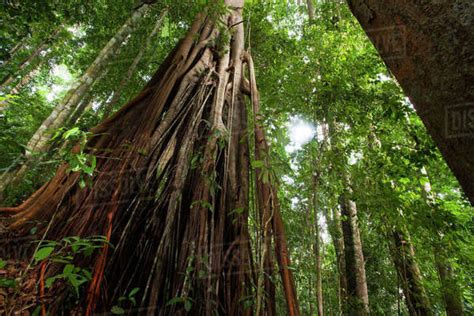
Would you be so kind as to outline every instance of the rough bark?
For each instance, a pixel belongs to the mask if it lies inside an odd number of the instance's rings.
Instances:
[[[365,264],[357,216],[357,208],[355,202],[348,198],[349,189],[340,197],[341,204],[342,226],[344,239],[345,261],[347,282],[348,308],[349,315],[369,315],[369,304],[365,270]]]
[[[472,58],[474,50],[474,7],[471,0],[445,1],[420,1],[416,2],[392,0],[383,1],[373,0],[348,0],[350,8],[413,104],[432,138],[439,148],[452,171],[459,181],[467,197],[474,205],[474,148],[472,140],[474,136],[474,58]]]
[[[413,316],[422,315],[433,315],[431,307],[423,285],[419,267],[415,259],[415,252],[412,244],[407,236],[407,233],[402,233],[401,231],[393,230],[391,234],[392,243],[390,248],[393,261],[402,286],[403,293],[409,314]]]
[[[80,301],[79,314],[90,314],[109,311],[119,298],[134,288],[139,288],[137,309],[129,312],[151,315],[193,314],[198,315],[251,315],[256,306],[244,304],[254,292],[257,272],[251,249],[252,241],[248,228],[249,198],[249,151],[248,115],[242,92],[244,79],[242,56],[249,68],[251,95],[254,112],[258,114],[258,94],[253,63],[243,47],[244,34],[242,13],[243,1],[228,0],[229,12],[217,17],[199,14],[186,36],[171,53],[141,93],[117,112],[92,130],[93,134],[87,145],[87,152],[97,156],[97,166],[89,187],[79,187],[80,174],[67,172],[67,165],[61,166],[54,177],[19,207],[0,209],[5,214],[8,232],[21,236],[27,234],[36,223],[39,234],[48,240],[60,240],[66,236],[106,236],[115,249],[106,244],[95,255],[76,262],[92,267],[92,277],[87,286],[87,295]],[[260,215],[271,220],[270,234],[290,315],[299,315],[287,246],[275,188],[268,183],[257,182],[255,189],[258,199],[270,203],[259,205]],[[55,315],[63,306],[64,292],[59,284],[38,294],[50,305],[50,312]],[[45,259],[40,267],[35,266],[26,274],[32,278],[47,279],[58,269],[58,265]],[[255,125],[255,154],[268,150],[262,128]],[[262,307],[266,315],[273,315],[273,302],[266,300]],[[220,46],[219,35],[225,46]],[[53,294],[54,301],[47,301]]]

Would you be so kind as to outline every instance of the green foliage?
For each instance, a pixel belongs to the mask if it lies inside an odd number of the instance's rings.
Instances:
[[[80,297],[80,291],[86,283],[92,279],[91,271],[86,267],[77,266],[75,262],[80,256],[85,257],[89,257],[93,254],[95,250],[101,249],[106,245],[112,246],[107,240],[105,236],[95,236],[86,238],[82,238],[75,236],[63,238],[61,241],[41,241],[33,257],[36,264],[45,261],[57,264],[63,265],[62,273],[57,274],[46,279],[45,284],[46,288],[51,288],[57,281],[61,280],[67,283],[74,293],[77,299]]]
[[[189,312],[192,308],[193,302],[195,301],[191,298],[187,297],[175,297],[167,302],[167,306],[169,305],[182,304],[186,312]]]
[[[16,280],[0,277],[0,288],[12,288],[16,287]],[[0,270],[2,270],[7,266],[7,262],[0,259]]]
[[[337,314],[339,301],[337,264],[333,238],[338,238],[334,225],[333,210],[338,209],[338,197],[347,187],[343,175],[350,177],[352,193],[348,196],[357,203],[372,313],[383,315],[406,314],[394,265],[390,257],[388,231],[392,229],[404,229],[410,234],[428,295],[435,311],[440,314],[443,308],[442,292],[433,256],[435,249],[444,249],[462,292],[467,315],[474,313],[474,247],[473,210],[419,118],[343,1],[315,1],[315,20],[308,20],[305,6],[292,1],[245,1],[246,48],[253,54],[261,100],[261,122],[270,145],[270,154],[261,154],[258,160],[250,153],[252,178],[257,170],[261,181],[278,186],[278,193],[292,258],[302,314],[315,313],[315,260],[314,251],[316,214],[321,235],[323,293],[325,314]],[[12,74],[16,76],[9,88],[14,87],[25,73],[36,67],[40,70],[32,81],[17,94],[0,93],[0,102],[8,101],[8,107],[0,113],[0,172],[8,172],[20,166],[25,147],[32,135],[63,96],[67,87],[88,68],[100,51],[138,4],[135,0],[103,1],[53,1],[41,2],[28,0],[19,2],[8,1],[0,13],[0,60],[9,64],[0,66],[0,79]],[[103,119],[104,107],[113,95],[163,9],[168,8],[169,12],[159,33],[147,50],[112,111],[118,109],[140,91],[188,28],[197,12],[204,11],[217,23],[222,34],[218,39],[216,54],[223,54],[231,32],[220,20],[227,9],[222,1],[167,1],[156,2],[104,71],[105,75],[95,82],[89,95],[92,106],[79,118],[54,132],[53,143],[61,149],[45,154],[46,162],[34,165],[23,183],[7,190],[6,204],[22,200],[47,180],[59,162],[66,161],[70,172],[80,172],[80,185],[85,186],[96,173],[96,156],[87,153],[86,142],[92,135],[86,131]],[[70,237],[60,241],[43,241],[34,254],[34,263],[50,262],[61,265],[60,273],[46,280],[48,288],[64,281],[77,298],[90,278],[91,270],[75,265],[77,256],[90,257],[108,241],[101,237],[82,238]],[[323,140],[320,134],[296,151],[286,149],[291,143],[287,122],[296,117],[311,123],[320,133],[323,126],[331,130]],[[48,44],[48,50],[23,70],[18,70],[21,64],[59,25],[63,25],[58,39]],[[141,290],[136,288],[123,295],[111,310],[113,314],[125,314],[136,302]],[[190,297],[174,297],[167,305],[177,304],[189,312],[195,302]],[[214,172],[207,176],[212,197],[216,199],[221,188],[217,186]],[[238,208],[228,211],[230,221],[255,210],[253,204],[250,209]],[[189,161],[193,169],[200,169],[204,161],[198,149]],[[216,131],[219,149],[225,148],[228,136]],[[212,212],[212,203],[194,200],[193,204]],[[0,287],[16,287],[16,280],[0,279]],[[55,71],[60,66],[66,69],[72,79],[66,80]],[[277,307],[283,311],[284,294],[277,292]],[[15,54],[10,53],[15,45],[24,40],[25,45]],[[251,306],[254,295],[240,299],[245,306]],[[205,276],[206,272],[186,270],[187,275]],[[431,195],[428,200],[423,187],[430,183]],[[258,225],[258,218],[251,215],[249,226]],[[252,128],[245,132],[253,138]],[[0,260],[0,270],[7,264]]]
[[[115,315],[120,315],[125,314],[125,310],[122,306],[128,303],[132,306],[135,306],[137,303],[135,296],[140,290],[140,288],[134,288],[125,296],[121,296],[118,300],[118,305],[114,305],[111,310],[111,313]]]
[[[80,182],[80,186],[83,187],[86,185],[86,181],[92,177],[96,167],[96,158],[94,155],[86,153],[85,150],[88,138],[92,133],[82,131],[77,127],[67,130],[61,127],[51,139],[53,141],[60,139],[68,145],[61,149],[60,154],[62,158],[68,165],[68,172],[79,172],[81,175]]]
[[[313,176],[317,175],[316,203],[320,228],[323,233],[323,291],[326,313],[332,314],[338,303],[337,285],[337,270],[331,238],[335,233],[331,227],[332,211],[338,205],[338,196],[345,188],[342,174],[348,174],[352,181],[352,199],[357,203],[364,251],[371,309],[375,314],[396,314],[400,304],[402,313],[407,313],[398,291],[399,285],[393,263],[388,252],[388,241],[384,236],[389,226],[408,227],[433,308],[438,311],[443,309],[442,297],[433,257],[434,248],[441,242],[451,255],[450,261],[461,281],[457,284],[463,287],[472,281],[472,228],[473,210],[462,196],[459,187],[413,109],[395,81],[391,77],[364,33],[345,5],[335,2],[316,3],[316,20],[305,21],[306,8],[275,3],[269,6],[251,5],[246,8],[251,15],[251,43],[261,95],[264,124],[271,146],[271,164],[290,161],[290,167],[282,163],[276,178],[280,180],[279,196],[293,258],[297,268],[296,278],[301,307],[304,313],[314,312],[315,270],[312,246],[316,237],[311,226],[314,220],[311,203],[314,188],[311,184]],[[326,145],[319,135],[298,151],[287,152],[288,136],[282,135],[290,118],[295,116],[313,124],[321,134],[321,128],[336,121],[338,127]],[[436,206],[427,204],[422,187],[428,180],[431,184]],[[260,161],[253,161],[253,168],[265,167]],[[465,290],[464,299],[472,298],[472,291]],[[423,166],[428,171],[428,177],[420,173]]]

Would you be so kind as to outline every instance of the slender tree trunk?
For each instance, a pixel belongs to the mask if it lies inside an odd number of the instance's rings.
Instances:
[[[415,259],[415,254],[413,246],[406,233],[401,233],[403,232],[395,230],[391,232],[391,237],[392,241],[391,250],[392,259],[395,265],[399,278],[401,281],[404,295],[409,314],[413,316],[422,315],[433,315],[429,302],[429,301],[421,281],[421,274],[417,263]]]
[[[86,297],[80,300],[79,314],[89,315],[108,311],[125,295],[135,288],[139,289],[136,297],[138,313],[150,315],[252,315],[255,307],[252,303],[256,280],[251,235],[248,228],[249,202],[250,135],[255,135],[255,155],[268,156],[268,149],[262,128],[256,124],[253,134],[249,133],[247,108],[243,100],[244,64],[248,65],[250,80],[250,93],[255,115],[258,115],[258,95],[252,59],[244,50],[243,0],[225,0],[229,8],[222,16],[198,15],[186,36],[171,53],[141,93],[117,112],[92,130],[93,136],[87,143],[86,153],[97,155],[96,171],[91,177],[91,185],[81,188],[79,184],[81,174],[67,171],[68,165],[61,166],[54,177],[19,207],[0,209],[7,217],[7,230],[18,235],[27,234],[36,223],[38,231],[46,240],[61,240],[67,236],[104,236],[115,248],[106,243],[91,256],[75,260],[75,264],[90,267],[92,274],[86,290]],[[289,315],[300,315],[276,189],[269,183],[257,178],[255,193],[264,204],[257,205],[262,217],[271,220],[267,232],[271,238]],[[58,284],[42,292],[51,314],[58,314],[64,308],[65,290]],[[33,266],[25,275],[25,279],[50,278],[62,266],[47,259],[42,264]],[[273,315],[273,302],[261,305],[266,315]],[[262,230],[256,236],[263,236]]]
[[[56,40],[60,33],[63,28],[63,25],[60,25],[54,30],[52,34],[37,47],[26,59],[21,62],[15,70],[16,73],[5,76],[0,82],[0,91],[8,90],[5,88],[10,85],[21,72],[32,63],[32,61],[44,51],[48,46],[52,42]]]
[[[444,304],[447,316],[453,316],[464,315],[464,310],[462,301],[462,297],[456,278],[454,274],[453,269],[444,250],[439,247],[435,249],[434,254],[435,258],[435,262],[441,285],[441,289],[443,296]]]
[[[133,27],[139,22],[147,10],[150,5],[144,4],[132,13],[132,15],[126,21],[116,34],[109,41],[101,51],[93,62],[81,77],[67,93],[65,97],[38,129],[32,137],[27,145],[28,151],[33,152],[35,151],[40,152],[46,151],[48,147],[47,143],[50,138],[49,130],[53,130],[63,125],[89,90],[92,85],[99,75],[101,71],[110,59],[117,51],[127,36],[133,31]]]
[[[45,56],[39,59],[33,67],[30,68],[25,74],[21,76],[20,80],[11,88],[5,86],[3,90],[4,92],[8,92],[8,94],[12,95],[16,95],[20,93],[20,91],[32,81],[40,71],[42,66],[50,60],[51,50],[45,54]],[[0,102],[0,112],[7,108],[9,103],[9,99]],[[59,33],[63,26],[59,26],[57,34],[53,34],[49,41],[49,42],[53,42],[58,39]],[[10,82],[11,83],[14,81]],[[1,193],[1,188],[0,191]]]
[[[338,208],[334,208],[333,213],[332,226],[330,230],[331,237],[335,248],[336,253],[336,257],[339,279],[339,313],[344,314],[348,310],[347,306],[348,298],[348,288],[346,272],[345,254],[343,232],[341,220],[341,216],[340,212]]]
[[[166,8],[160,15],[153,29],[147,37],[145,44],[141,46],[138,53],[129,67],[125,75],[120,82],[115,90],[113,95],[111,99],[104,107],[104,118],[107,118],[111,114],[114,107],[119,101],[121,96],[124,89],[128,84],[132,78],[139,63],[142,59],[147,49],[151,44],[152,40],[155,40],[156,35],[160,29],[167,12]]]
[[[259,193],[259,206],[264,225],[263,227],[264,233],[270,228],[266,226],[266,221],[271,221],[271,227],[273,231],[273,237],[275,245],[275,256],[278,264],[283,285],[283,288],[288,310],[288,315],[292,316],[296,316],[300,315],[295,284],[292,272],[289,268],[291,264],[289,254],[283,223],[280,212],[280,208],[277,191],[271,183],[265,182],[260,174],[261,170],[257,167],[256,174],[256,186]],[[259,94],[257,88],[253,61],[249,53],[243,52],[243,58],[249,66],[250,88],[251,99],[255,116],[255,156],[256,160],[263,160],[267,170],[269,167],[268,155],[269,151],[261,123]],[[266,290],[274,295],[273,286]]]
[[[352,193],[350,185],[350,177],[345,170],[337,166],[339,173],[343,179],[344,191],[339,197],[339,204],[341,211],[341,221],[344,249],[345,268],[347,284],[347,301],[345,313],[352,315],[369,315],[369,302],[365,268],[365,262],[359,228],[356,203],[349,198]],[[335,144],[339,141],[336,132],[337,126],[337,122],[333,121],[328,121],[328,132],[332,142]],[[336,145],[335,150],[336,155],[341,155],[340,151]]]
[[[452,267],[449,261],[449,256],[443,244],[443,240],[439,233],[437,233],[439,241],[434,244],[434,253],[435,263],[440,281],[443,297],[445,309],[448,316],[463,315],[464,311],[461,292]],[[423,191],[426,201],[432,212],[437,212],[437,207],[434,201],[434,197],[429,177],[425,168],[422,168],[421,173],[428,178],[428,181],[423,184]]]
[[[9,91],[9,93],[15,95],[19,93],[24,87],[28,85],[31,81],[40,71],[41,64],[38,64],[21,78],[19,82]]]
[[[321,251],[320,232],[318,220],[316,216],[314,225],[315,233],[314,250],[316,261],[316,287],[318,314],[320,316],[324,315],[323,302],[322,274],[322,262]]]
[[[8,185],[21,181],[32,162],[32,153],[39,153],[47,151],[50,145],[49,141],[52,135],[52,131],[64,125],[70,118],[73,113],[80,116],[81,113],[77,113],[80,103],[88,93],[90,89],[111,57],[115,54],[127,36],[133,31],[133,27],[139,22],[147,10],[150,5],[144,4],[132,13],[132,15],[126,21],[116,34],[109,41],[101,51],[94,61],[80,78],[67,93],[63,99],[43,122],[33,135],[26,146],[27,148],[25,155],[26,159],[23,165],[11,175],[0,182],[0,190],[4,190]]]
[[[28,36],[24,36],[8,53],[8,59],[3,62],[0,66],[0,68],[3,68],[10,64],[14,58],[17,52],[23,49],[26,44],[28,40]]]
[[[308,14],[310,21],[314,20],[315,15],[315,11],[313,3],[313,0],[307,0],[307,6]]]
[[[342,224],[343,231],[346,266],[346,272],[348,287],[348,293],[349,315],[369,315],[369,304],[365,270],[365,264],[357,216],[357,208],[355,202],[349,199],[347,195],[351,190],[347,190],[341,197],[341,213],[343,217]]]
[[[80,119],[82,114],[87,110],[91,108],[93,103],[95,99],[93,93],[91,92],[92,93],[88,93],[80,103],[77,108],[75,112],[71,115],[69,119],[65,124],[66,128],[74,125]]]
[[[313,249],[315,257],[316,265],[316,290],[317,306],[318,316],[324,315],[323,308],[323,300],[322,277],[322,264],[320,240],[320,232],[318,219],[319,219],[318,211],[317,206],[317,196],[318,184],[319,178],[316,171],[312,171],[315,173],[312,176],[312,205],[314,216],[314,221],[313,225],[314,229],[314,240]],[[316,161],[314,163],[318,163]]]
[[[76,108],[74,112],[72,112],[70,116],[64,125],[68,128],[76,123],[80,119],[84,112],[90,109],[95,99],[94,91],[94,87],[108,74],[109,67],[102,72],[94,82],[89,91],[85,94],[83,98]]]
[[[30,83],[33,78],[39,73],[41,65],[41,63],[37,65],[21,78],[19,82],[10,90],[7,92],[12,95],[16,95],[20,93],[21,89]],[[0,102],[0,112],[1,112],[6,109],[9,103],[8,99]]]

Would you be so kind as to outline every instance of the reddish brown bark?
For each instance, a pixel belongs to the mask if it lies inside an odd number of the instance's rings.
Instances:
[[[289,268],[291,264],[286,240],[284,227],[280,212],[280,207],[276,189],[271,183],[271,178],[266,182],[257,173],[257,190],[261,195],[259,206],[262,213],[268,215],[261,218],[271,220],[275,245],[275,254],[283,283],[285,297],[287,302],[288,312],[289,316],[295,316],[299,315],[299,309],[296,292],[296,289],[292,272]],[[261,123],[259,94],[257,89],[253,62],[250,54],[244,53],[244,58],[249,65],[250,75],[250,89],[255,119],[255,159],[263,161],[267,169],[269,167],[268,156],[268,146]]]
[[[140,313],[151,315],[204,314],[250,315],[254,307],[244,304],[252,295],[256,281],[254,260],[251,255],[252,240],[247,225],[249,206],[249,151],[247,114],[242,94],[243,70],[242,57],[249,66],[251,94],[254,105],[258,99],[253,64],[243,45],[242,1],[227,1],[232,10],[224,16],[198,16],[186,36],[169,56],[141,93],[117,112],[92,130],[93,134],[87,145],[87,152],[97,156],[97,168],[91,179],[91,186],[79,187],[79,173],[69,173],[67,165],[61,166],[54,177],[19,207],[3,209],[9,231],[19,236],[27,234],[35,224],[40,234],[49,240],[59,240],[67,236],[104,235],[115,248],[104,245],[98,255],[77,262],[92,268],[92,280],[80,305],[81,313],[108,312],[121,296],[138,286]],[[269,206],[262,205],[262,215],[271,220],[271,229],[267,229],[281,275],[290,316],[299,314],[286,241],[275,188],[268,183],[257,185],[256,193],[262,201],[270,201]],[[49,310],[53,314],[59,312],[63,298],[60,286],[48,291],[57,295]],[[271,295],[262,307],[268,315],[276,314]],[[257,142],[256,152],[269,149],[264,142]],[[228,40],[224,47],[217,46],[219,35]],[[53,274],[55,265],[51,264],[45,272],[45,278]],[[216,27],[216,19],[221,19],[228,29]],[[256,127],[255,135],[262,139],[263,129]]]

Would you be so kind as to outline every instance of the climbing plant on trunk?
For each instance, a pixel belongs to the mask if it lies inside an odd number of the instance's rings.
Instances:
[[[253,126],[249,122],[249,116],[259,111],[259,100],[252,59],[244,50],[243,0],[226,0],[222,8],[216,4],[205,14],[198,14],[186,36],[170,54],[142,92],[117,112],[93,129],[84,151],[96,157],[97,163],[86,187],[80,185],[82,174],[70,171],[67,164],[60,167],[54,177],[20,206],[0,209],[5,214],[8,231],[18,236],[27,235],[34,226],[45,240],[61,240],[68,236],[105,236],[107,241],[96,255],[78,259],[76,265],[91,267],[92,273],[78,310],[87,315],[101,311],[108,311],[127,293],[138,292],[137,306],[144,313],[166,315],[180,313],[241,315],[260,309],[269,315],[275,315],[275,282],[271,276],[274,271],[280,272],[289,315],[299,315],[298,307],[283,226],[275,187],[267,177],[257,175],[254,186],[249,178],[251,153],[266,165],[268,148],[258,115]],[[38,277],[40,302],[54,314],[63,308],[62,283],[54,283],[48,290],[42,286],[43,280],[52,277],[62,267],[42,257],[42,263],[26,274],[32,278]],[[259,287],[260,263],[255,258],[248,221],[250,207],[249,190],[255,190],[258,215],[263,219],[258,236],[265,236],[264,244],[274,251],[258,257],[264,266],[264,292]],[[243,93],[250,94],[252,107],[247,108]],[[57,293],[54,302],[47,299],[51,293]],[[245,79],[244,65],[248,68],[249,80]],[[255,172],[265,173],[262,165]]]

